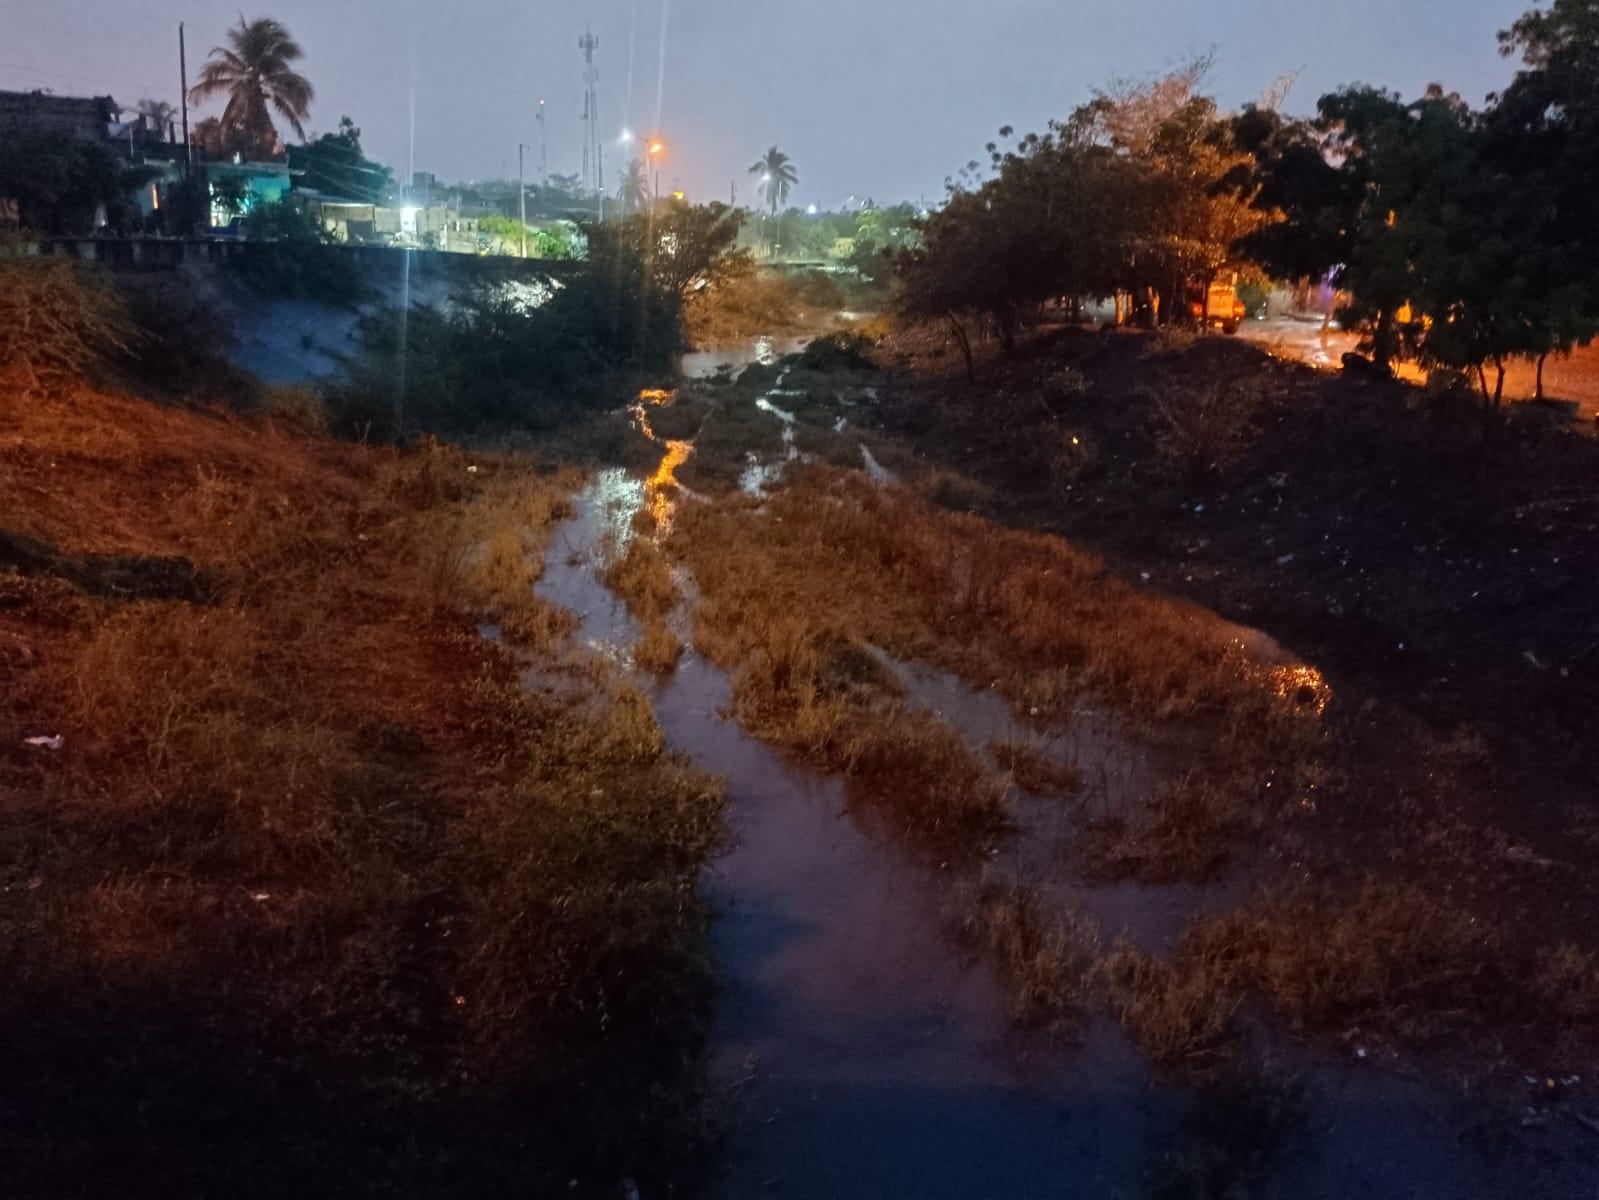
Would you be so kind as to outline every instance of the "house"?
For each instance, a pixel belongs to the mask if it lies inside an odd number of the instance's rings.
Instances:
[[[120,123],[122,108],[109,96],[86,98],[59,96],[44,91],[22,92],[0,91],[0,137],[9,128],[24,128],[84,139],[109,145],[112,139],[112,126]]]

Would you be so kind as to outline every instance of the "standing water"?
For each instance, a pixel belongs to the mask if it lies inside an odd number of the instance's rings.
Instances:
[[[793,763],[746,735],[726,716],[732,685],[724,673],[691,651],[668,679],[642,678],[669,746],[727,782],[729,848],[707,868],[706,889],[719,914],[712,944],[723,988],[711,1045],[711,1085],[725,1103],[728,1129],[710,1194],[722,1197],[1131,1197],[1145,1193],[1154,1165],[1180,1145],[1179,1123],[1193,1102],[1171,1087],[1155,1087],[1148,1064],[1114,1024],[1094,1020],[1079,1046],[1016,1031],[1000,979],[950,937],[943,915],[952,876],[919,859],[852,805],[841,781]],[[1384,1073],[1358,1071],[1283,1047],[1274,1056],[1306,1085],[1304,1125],[1259,1195],[1305,1197],[1493,1194],[1493,1180],[1516,1174],[1463,1146],[1449,1103],[1432,1090]],[[579,615],[582,641],[624,667],[642,630],[598,577],[610,554],[626,547],[635,513],[648,504],[661,531],[668,530],[679,493],[673,474],[693,452],[691,443],[671,442],[648,480],[606,469],[585,488],[547,555],[539,594]],[[1078,891],[1070,905],[1150,950],[1168,949],[1185,915],[1233,900],[1232,888],[1158,890],[1130,884]],[[942,672],[893,663],[912,703],[935,710],[974,742],[1027,734],[996,695],[977,692]],[[1072,758],[1105,765],[1094,776],[1108,798],[1146,790],[1148,765],[1109,728],[1089,719],[1073,737]],[[770,359],[767,346],[708,368]],[[1025,856],[1007,865],[1032,876]],[[1557,1183],[1547,1195],[1576,1195]]]
[[[1166,1108],[1133,1048],[1110,1026],[1097,1027],[1085,1046],[1066,1048],[1012,1030],[1007,998],[990,967],[962,952],[947,934],[942,916],[948,877],[915,860],[850,807],[841,782],[784,760],[722,715],[732,692],[726,675],[690,651],[671,678],[647,685],[669,745],[727,781],[730,846],[710,867],[706,885],[719,914],[713,945],[724,988],[711,1054],[712,1087],[728,1102],[730,1125],[713,1194],[724,1196],[1110,1197],[1131,1194],[1152,1154]],[[660,472],[647,484],[618,471],[604,471],[579,497],[576,514],[551,544],[540,594],[580,615],[582,640],[622,662],[641,630],[595,572],[638,508],[670,491]]]

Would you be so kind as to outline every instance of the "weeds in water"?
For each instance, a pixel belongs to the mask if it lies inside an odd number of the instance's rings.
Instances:
[[[1210,879],[1224,867],[1232,850],[1258,829],[1262,802],[1244,772],[1224,773],[1221,777],[1192,770],[1162,784],[1147,805],[1146,811],[1132,817],[1116,814],[1090,821],[1082,846],[1082,862],[1091,877],[1104,880],[1131,878],[1149,884]]]
[[[1082,771],[1075,764],[1061,762],[1051,757],[1036,743],[1019,739],[1009,738],[992,741],[987,748],[998,766],[1011,775],[1017,787],[1026,792],[1045,797],[1067,797],[1079,792],[1083,785]]]
[[[1198,921],[1184,936],[1178,960],[1200,963],[1230,991],[1254,990],[1263,996],[1296,1029],[1336,1029],[1358,1025],[1388,1028],[1400,1034],[1424,1035],[1468,1009],[1492,1009],[1516,990],[1509,982],[1507,948],[1496,932],[1461,909],[1415,885],[1368,880],[1353,890],[1314,885],[1268,889],[1238,911]]]
[[[1175,964],[1146,953],[1123,941],[1114,946],[1100,967],[1113,1010],[1152,1059],[1167,1066],[1193,1065],[1215,1050],[1239,1002],[1214,958],[1199,954],[1180,958]]]
[[[1099,942],[1098,930],[1087,920],[1053,911],[1035,890],[987,870],[959,893],[955,904],[962,932],[993,954],[1013,993],[1016,1019],[1024,1024],[1058,1027],[1068,1023],[1089,999],[1095,974]]]
[[[1146,813],[1120,813],[1090,840],[1107,873],[1168,880],[1212,875],[1260,824],[1270,805],[1287,803],[1312,777],[1319,749],[1321,705],[1301,706],[1280,694],[1272,669],[1250,660],[1230,630],[1209,626],[1193,612],[1128,587],[1108,574],[1098,561],[1055,538],[1011,531],[979,518],[942,510],[903,489],[877,487],[856,473],[807,466],[769,498],[686,506],[667,546],[690,566],[700,590],[695,641],[722,666],[747,669],[741,683],[741,716],[779,742],[814,751],[846,720],[833,695],[813,679],[824,647],[878,645],[902,659],[932,662],[983,688],[994,685],[1025,718],[1063,724],[1084,700],[1110,701],[1132,721],[1158,726],[1187,720],[1211,731],[1194,778],[1173,783]],[[819,760],[829,766],[838,756],[824,749]]]

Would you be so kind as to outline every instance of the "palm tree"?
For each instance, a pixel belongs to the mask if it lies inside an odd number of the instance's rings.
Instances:
[[[190,101],[198,104],[221,94],[228,98],[221,120],[223,127],[244,145],[247,158],[269,158],[281,153],[282,143],[273,124],[270,109],[275,109],[302,140],[314,91],[310,83],[291,67],[304,53],[281,23],[268,17],[247,22],[241,15],[238,25],[228,30],[228,45],[215,48],[190,93]]]
[[[761,176],[760,187],[770,206],[771,215],[775,217],[781,207],[787,200],[791,189],[797,182],[797,174],[791,160],[775,146],[772,146],[763,158],[757,161],[749,170],[749,174]]]
[[[172,105],[164,101],[144,99],[137,104],[137,112],[143,126],[154,133],[159,138],[165,138],[176,115],[176,111]]]
[[[642,159],[634,158],[629,164],[626,172],[622,173],[618,196],[624,212],[635,213],[648,206],[649,189],[646,169]]]

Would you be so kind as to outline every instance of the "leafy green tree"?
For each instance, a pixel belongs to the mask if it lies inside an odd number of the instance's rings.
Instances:
[[[1417,260],[1424,241],[1437,235],[1431,224],[1436,213],[1422,200],[1436,156],[1455,140],[1454,115],[1442,109],[1427,110],[1435,119],[1423,139],[1414,125],[1417,114],[1394,93],[1364,86],[1345,89],[1322,98],[1318,105],[1329,151],[1340,163],[1351,208],[1346,214],[1345,261],[1339,281],[1354,297],[1343,312],[1344,322],[1369,328],[1368,343],[1377,364],[1385,369],[1402,354],[1400,316],[1418,294]]]
[[[214,48],[190,94],[190,103],[201,104],[218,96],[227,97],[220,127],[239,142],[245,157],[263,160],[282,156],[282,143],[271,117],[274,110],[302,140],[314,91],[309,81],[292,67],[303,55],[302,49],[280,22],[267,17],[248,22],[241,14],[238,24],[228,31],[226,45]]]
[[[117,163],[105,148],[87,140],[58,134],[35,127],[23,126],[0,136],[0,194],[15,200],[22,228],[53,235],[84,234],[93,231],[97,209],[112,209],[125,194]]]
[[[588,256],[583,270],[564,285],[550,306],[551,312],[607,362],[656,367],[666,365],[685,343],[683,311],[689,292],[715,286],[727,274],[748,269],[747,256],[735,249],[744,214],[723,204],[700,206],[672,203],[657,214],[641,215],[584,226]]]
[[[1281,219],[1269,220],[1240,239],[1238,252],[1279,279],[1325,279],[1348,258],[1349,234],[1361,197],[1351,185],[1352,176],[1341,171],[1329,160],[1322,131],[1312,122],[1285,117],[1273,109],[1248,105],[1229,121],[1234,144],[1248,159],[1238,168],[1254,191],[1254,205]]]
[[[287,153],[290,169],[301,173],[298,185],[339,199],[366,204],[381,204],[394,189],[393,170],[365,157],[361,141],[361,132],[347,115],[341,119],[338,132],[326,134],[304,145],[289,147]]]
[[[1543,396],[1543,366],[1549,354],[1565,354],[1599,334],[1599,197],[1593,183],[1599,176],[1599,0],[1557,0],[1549,9],[1529,12],[1499,36],[1503,54],[1522,58],[1522,68],[1483,119],[1484,167],[1514,199],[1514,219],[1521,256],[1514,276],[1521,301],[1527,354],[1537,360],[1538,396]]]

